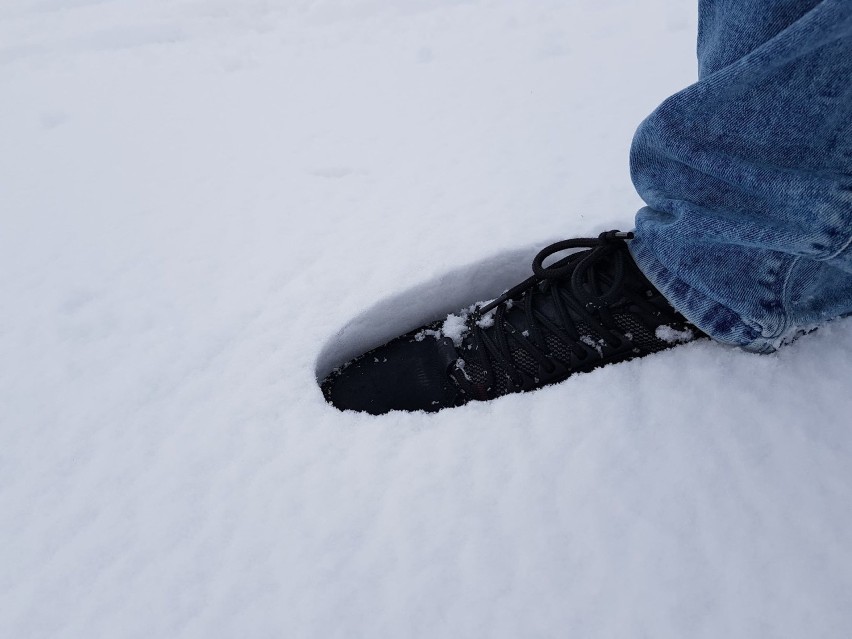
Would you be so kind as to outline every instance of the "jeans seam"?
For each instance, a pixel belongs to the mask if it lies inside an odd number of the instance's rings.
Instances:
[[[775,335],[771,338],[776,338],[786,333],[792,323],[790,320],[791,315],[790,308],[790,287],[795,269],[804,258],[801,256],[796,256],[791,262],[789,267],[785,275],[782,290],[781,300],[783,305],[784,319],[782,329]]]
[[[849,248],[852,243],[852,236],[850,236],[844,243],[841,247],[832,253],[824,257],[817,258],[817,261],[825,261],[833,259],[841,254]]]

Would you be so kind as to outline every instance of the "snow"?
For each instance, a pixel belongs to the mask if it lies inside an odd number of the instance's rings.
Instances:
[[[449,314],[444,321],[441,326],[440,334],[451,339],[456,346],[461,346],[464,338],[469,331],[467,322],[469,315],[474,310],[469,308],[457,314]]]
[[[693,332],[691,329],[687,328],[683,330],[679,330],[667,325],[662,325],[656,328],[655,334],[658,339],[673,345],[691,341],[695,337]]]
[[[626,157],[633,129],[658,102],[694,79],[695,8],[691,2],[604,0],[522,3],[505,0],[244,0],[6,0],[0,7],[0,534],[0,636],[22,638],[429,637],[848,637],[852,632],[852,395],[852,321],[836,322],[769,356],[755,356],[703,341],[573,378],[562,385],[431,415],[396,413],[381,417],[337,412],[324,403],[315,379],[371,345],[494,295],[527,276],[534,252],[555,239],[629,227],[640,202],[630,186]]]
[[[473,304],[455,313],[449,313],[443,321],[438,329],[424,328],[413,335],[416,341],[421,341],[429,337],[436,339],[447,338],[451,339],[456,347],[461,347],[464,339],[470,332],[469,322],[472,314],[479,314],[479,310],[488,304],[492,300],[485,300]],[[482,328],[493,327],[496,310],[493,309],[476,318],[476,325]]]

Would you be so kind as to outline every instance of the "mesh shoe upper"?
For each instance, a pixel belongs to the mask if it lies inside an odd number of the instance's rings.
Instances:
[[[526,391],[561,381],[572,374],[658,351],[698,337],[699,331],[678,314],[640,272],[630,256],[626,242],[632,235],[611,231],[598,237],[557,242],[541,251],[533,261],[533,276],[467,316],[467,332],[453,340],[439,334],[440,323],[402,336],[354,360],[328,377],[323,383],[325,398],[337,407],[379,414],[393,410],[418,410],[433,411],[475,400],[487,400],[512,392]],[[581,249],[544,267],[544,261],[558,252]]]

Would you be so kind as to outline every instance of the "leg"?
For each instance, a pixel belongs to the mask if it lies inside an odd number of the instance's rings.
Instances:
[[[381,413],[396,409],[435,410],[556,383],[576,373],[646,355],[696,338],[698,327],[717,339],[758,351],[772,351],[790,332],[852,311],[852,82],[852,4],[847,0],[702,0],[699,41],[700,81],[668,100],[638,128],[631,155],[634,183],[649,206],[638,213],[636,237],[612,231],[597,238],[563,241],[546,248],[533,261],[533,276],[490,303],[411,332],[348,363],[321,383],[327,399],[339,408]],[[544,260],[567,249],[587,248],[544,266]]]
[[[631,251],[642,271],[679,311],[713,338],[757,351],[771,351],[793,332],[852,312],[852,29],[852,4],[847,0],[779,0],[755,2],[732,0],[702,0],[700,6],[699,48],[700,81],[665,101],[638,129],[630,155],[634,185],[648,205],[638,213]]]

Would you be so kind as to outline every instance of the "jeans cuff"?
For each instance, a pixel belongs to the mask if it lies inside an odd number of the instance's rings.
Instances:
[[[629,243],[629,249],[638,267],[652,284],[658,289],[673,307],[689,321],[714,340],[740,347],[751,352],[768,353],[775,351],[783,340],[777,337],[769,338],[763,336],[761,329],[748,323],[736,312],[691,286],[661,263],[650,248],[638,236]]]

